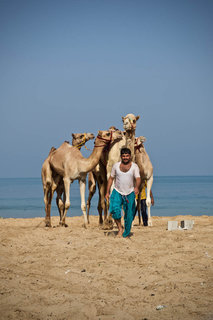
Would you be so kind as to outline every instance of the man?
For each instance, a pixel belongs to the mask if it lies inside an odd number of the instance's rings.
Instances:
[[[143,223],[144,226],[148,226],[148,217],[147,213],[146,198],[146,194],[147,182],[145,179],[145,182],[141,192],[141,212]],[[152,192],[150,189],[150,193],[151,201],[152,206],[154,206],[154,197]]]
[[[108,202],[110,196],[110,205],[109,210],[117,225],[118,229],[118,235],[121,236],[121,234],[124,238],[129,236],[131,229],[132,222],[134,218],[135,214],[135,195],[139,193],[139,187],[141,182],[139,169],[137,165],[131,159],[131,153],[130,149],[125,147],[121,149],[121,161],[115,164],[112,168],[111,175],[108,181],[107,188],[106,196],[105,197]],[[125,228],[124,233],[121,223],[121,213],[122,205],[124,210],[124,226]],[[110,195],[110,189],[114,180],[115,184],[111,196]]]

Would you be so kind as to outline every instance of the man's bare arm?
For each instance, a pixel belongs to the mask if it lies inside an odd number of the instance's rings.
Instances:
[[[139,194],[139,190],[141,182],[141,178],[139,177],[137,178],[136,178],[135,182],[135,186],[134,191],[136,195]]]
[[[114,180],[114,178],[110,176],[109,180],[108,178],[107,189],[105,197],[107,201],[108,200],[109,200],[110,195],[110,191],[112,184]]]

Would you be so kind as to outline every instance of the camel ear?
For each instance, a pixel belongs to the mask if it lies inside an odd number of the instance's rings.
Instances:
[[[140,117],[141,116],[136,116],[136,122]]]
[[[124,117],[122,117],[122,121],[124,122]]]
[[[141,135],[140,139],[142,143],[146,141],[146,137],[142,136]]]
[[[72,133],[72,137],[74,138],[75,136],[76,135]]]

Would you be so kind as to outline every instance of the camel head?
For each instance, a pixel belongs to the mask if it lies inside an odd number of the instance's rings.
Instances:
[[[136,129],[136,122],[140,117],[141,116],[136,116],[133,114],[128,114],[124,117],[122,117],[123,125],[124,130],[127,131],[131,131]]]
[[[72,145],[76,147],[81,148],[81,146],[82,146],[88,141],[95,138],[95,136],[91,133],[74,133],[76,134],[72,134]]]
[[[95,146],[105,145],[109,145],[113,142],[122,139],[123,136],[121,131],[119,130],[115,130],[109,129],[111,130],[103,131],[98,131],[98,134],[95,140]]]
[[[135,140],[135,149],[137,150],[138,148],[138,151],[141,147],[144,148],[143,142],[144,143],[146,141],[146,137],[142,136],[138,136],[140,137],[136,137]]]

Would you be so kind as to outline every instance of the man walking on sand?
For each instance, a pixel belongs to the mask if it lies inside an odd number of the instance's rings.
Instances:
[[[139,187],[141,182],[139,169],[137,165],[131,159],[131,153],[130,149],[125,147],[121,149],[121,161],[114,164],[112,168],[111,175],[108,181],[107,188],[106,196],[105,197],[108,202],[110,196],[110,205],[109,210],[118,227],[118,236],[128,237],[130,234],[132,224],[135,214],[135,195],[139,193]],[[124,233],[121,223],[121,213],[122,205],[124,212]],[[110,189],[114,180],[115,184],[111,196],[110,195]]]

